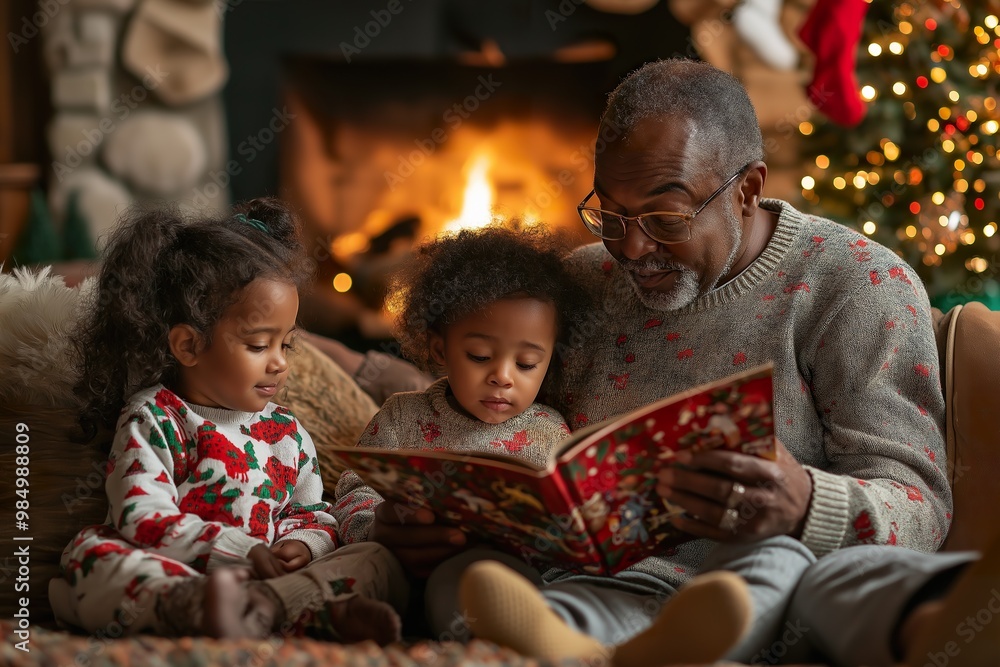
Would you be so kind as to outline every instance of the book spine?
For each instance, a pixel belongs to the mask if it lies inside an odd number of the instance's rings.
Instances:
[[[564,466],[557,466],[552,478],[554,484],[566,500],[567,506],[573,508],[578,512],[585,506],[586,500],[575,483],[567,477],[569,473]],[[596,557],[600,567],[600,574],[612,574],[605,552],[599,546],[599,542],[586,525],[581,516],[577,515],[573,517],[566,517],[573,520],[575,524],[574,531],[585,537],[587,541],[587,547]]]

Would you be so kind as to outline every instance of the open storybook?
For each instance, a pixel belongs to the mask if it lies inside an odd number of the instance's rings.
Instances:
[[[772,365],[767,364],[660,400],[613,419],[579,429],[553,448],[546,466],[540,470],[509,456],[412,449],[389,450],[363,447],[337,448],[331,452],[336,467],[353,470],[381,495],[412,508],[428,508],[437,515],[438,521],[459,527],[474,538],[521,557],[534,566],[550,565],[594,574],[611,574],[691,538],[670,525],[669,518],[684,511],[661,498],[655,491],[659,469],[670,463],[677,451],[722,448],[771,459],[775,457],[773,412]]]

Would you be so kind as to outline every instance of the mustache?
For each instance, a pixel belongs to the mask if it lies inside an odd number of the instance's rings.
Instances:
[[[688,268],[676,263],[650,258],[636,260],[626,259],[620,262],[621,267],[625,270],[630,272],[641,271],[676,271],[685,272],[690,270]]]

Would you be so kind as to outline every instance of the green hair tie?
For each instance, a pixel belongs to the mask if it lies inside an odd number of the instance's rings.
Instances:
[[[265,233],[269,233],[267,226],[259,220],[248,217],[242,213],[239,213],[234,216],[238,221],[252,226]]]

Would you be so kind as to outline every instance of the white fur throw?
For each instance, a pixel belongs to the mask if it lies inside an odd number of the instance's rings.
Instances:
[[[78,405],[72,390],[76,377],[69,343],[71,334],[85,305],[89,301],[97,281],[90,277],[78,288],[67,287],[62,277],[51,273],[51,266],[40,270],[16,269],[12,274],[0,273],[0,404],[28,404],[58,407],[74,407]]]

